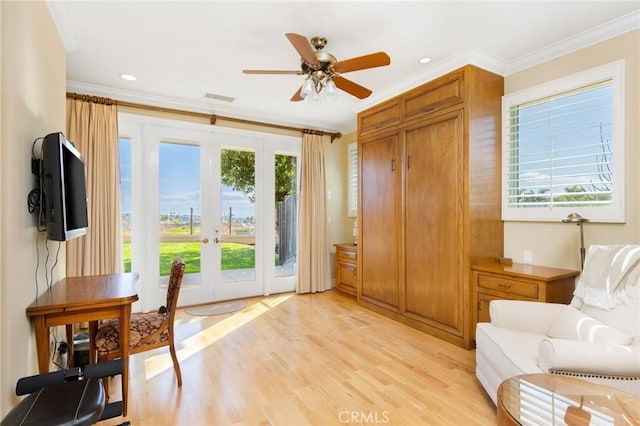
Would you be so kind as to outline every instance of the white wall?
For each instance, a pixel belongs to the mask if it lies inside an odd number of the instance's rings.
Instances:
[[[512,93],[535,85],[620,59],[626,59],[626,165],[626,224],[588,223],[584,225],[585,247],[591,244],[640,243],[640,129],[639,123],[640,111],[640,30],[636,30],[509,76],[505,77],[505,94]],[[522,262],[523,250],[532,250],[534,264],[580,270],[579,239],[579,228],[575,225],[561,223],[561,216],[556,223],[516,222],[505,222],[504,228],[505,234],[504,248],[506,257],[512,257],[515,262]]]
[[[65,67],[65,51],[44,1],[0,1],[0,49],[2,68],[0,76],[0,279],[0,416],[4,416],[17,402],[15,387],[18,378],[37,373],[35,340],[25,309],[35,299],[36,247],[37,232],[34,217],[27,212],[27,194],[34,186],[35,181],[30,169],[31,147],[34,140],[47,134],[65,129]],[[65,256],[63,245],[54,280],[64,275]],[[43,268],[40,268],[40,294],[45,289]],[[49,244],[55,251],[58,243]],[[41,252],[41,265],[46,254]]]

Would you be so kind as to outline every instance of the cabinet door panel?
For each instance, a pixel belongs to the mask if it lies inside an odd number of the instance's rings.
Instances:
[[[362,261],[361,298],[374,303],[380,302],[387,307],[397,308],[399,303],[398,259],[399,251],[398,212],[399,174],[398,135],[386,137],[361,143],[359,154],[361,158],[361,233]]]
[[[463,325],[463,306],[464,294],[462,266],[463,231],[462,200],[463,193],[462,117],[458,114],[406,132],[407,169],[406,188],[406,290],[406,311],[452,332],[461,333]]]

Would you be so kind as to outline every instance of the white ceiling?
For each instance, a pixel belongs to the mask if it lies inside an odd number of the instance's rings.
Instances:
[[[67,51],[68,90],[136,102],[281,124],[348,133],[356,128],[356,112],[467,63],[471,63],[505,75],[639,27],[640,1],[410,1],[325,1],[321,2],[299,1],[71,1],[49,0],[48,5]],[[242,69],[299,69],[299,56],[285,36],[289,31],[310,37],[318,35],[329,39],[325,50],[341,60],[379,51],[386,51],[391,58],[391,66],[353,72],[344,76],[374,91],[371,97],[361,101],[341,91],[338,100],[314,104],[289,101],[304,79],[296,75],[244,75]],[[236,98],[232,103],[205,98],[206,92]],[[137,76],[137,81],[129,82],[118,77],[124,72]],[[421,56],[432,57],[431,63],[424,65],[417,63]]]

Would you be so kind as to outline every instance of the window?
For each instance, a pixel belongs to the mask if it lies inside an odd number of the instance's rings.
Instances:
[[[558,221],[575,211],[592,221],[607,222],[624,222],[624,99],[623,80],[624,60],[606,65],[505,96],[503,102],[503,220]]]
[[[358,187],[357,153],[357,142],[353,142],[348,145],[348,177],[347,175],[348,183],[348,216],[353,217],[357,216],[357,205],[358,197],[357,193]]]

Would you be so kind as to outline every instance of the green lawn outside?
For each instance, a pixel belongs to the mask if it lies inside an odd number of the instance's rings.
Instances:
[[[181,256],[185,261],[186,265],[185,273],[196,273],[200,272],[200,242],[186,242],[182,243],[160,243],[160,275],[163,276],[169,275],[171,264],[175,257]],[[221,242],[222,257],[221,261],[222,270],[229,270],[255,267],[255,251],[253,246],[242,244]],[[131,272],[131,243],[125,243],[123,249],[125,272]]]

